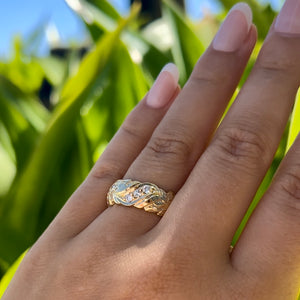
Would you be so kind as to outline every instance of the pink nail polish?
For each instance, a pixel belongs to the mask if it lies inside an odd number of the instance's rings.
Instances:
[[[152,87],[148,93],[146,103],[147,101],[148,106],[155,108],[160,108],[165,106],[169,102],[177,87],[178,83],[179,76],[179,72],[175,64],[171,63],[167,63],[162,70],[158,76]]]
[[[252,12],[250,7],[245,3],[241,2],[233,6],[218,32],[213,42],[213,48],[220,51],[228,52],[232,52],[237,50],[242,44],[247,36],[251,26],[252,22]]]
[[[275,31],[283,33],[298,34],[300,34],[300,1],[298,0],[286,0],[277,18],[275,25]]]

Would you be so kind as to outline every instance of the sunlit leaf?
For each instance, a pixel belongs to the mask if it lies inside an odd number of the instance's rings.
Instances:
[[[288,138],[287,148],[286,151],[288,151],[294,142],[299,133],[300,129],[300,89],[297,94],[296,100],[293,111],[291,121],[289,133]]]
[[[54,86],[58,86],[62,84],[66,76],[67,72],[67,65],[65,61],[61,59],[51,56],[47,56],[49,57],[38,58],[34,60],[39,63],[39,64],[43,70],[46,79]]]
[[[5,291],[13,277],[16,271],[20,264],[27,252],[26,250],[14,263],[9,269],[3,277],[0,282],[0,296],[1,298]]]
[[[115,29],[121,17],[112,7],[107,1],[101,0],[88,0],[90,1],[81,0],[78,6],[78,1],[68,0],[66,1],[72,9],[80,16],[85,23],[93,39],[97,41],[100,36],[105,32],[110,31]],[[149,73],[155,78],[158,74],[164,65],[171,61],[171,56],[170,54],[160,50],[154,45],[153,41],[147,39],[143,33],[135,30],[128,29],[123,32],[121,37],[135,62],[142,62]]]
[[[102,34],[108,31],[112,31],[116,29],[118,21],[120,21],[121,17],[111,4],[105,0],[74,0],[65,0],[68,5],[82,18],[88,29],[93,39],[96,41],[102,36]]]
[[[23,242],[18,239],[18,245],[17,252],[21,252],[33,242],[37,237],[39,232],[38,227],[38,220],[49,181],[52,177],[53,173],[61,161],[61,155],[67,153],[66,151],[72,144],[76,138],[75,124],[80,115],[80,110],[86,99],[94,82],[105,67],[110,57],[122,29],[135,17],[139,10],[135,7],[130,17],[122,22],[116,31],[106,34],[97,44],[94,50],[89,53],[85,58],[82,63],[77,74],[67,82],[61,96],[63,100],[54,112],[46,130],[39,143],[35,148],[26,168],[15,182],[4,203],[4,207],[1,214],[0,232],[2,223],[13,232],[14,238],[22,231],[24,235]],[[0,235],[0,244],[8,248],[15,247],[16,239]],[[0,256],[8,261],[10,261],[15,258],[13,254],[5,252]]]
[[[10,138],[12,144],[15,150],[17,169],[21,170],[29,157],[40,133],[44,130],[48,115],[45,109],[31,96],[24,93],[15,86],[4,77],[0,77],[0,118]]]
[[[204,48],[201,42],[192,29],[192,25],[187,23],[188,22],[177,7],[169,0],[163,0],[164,5],[163,8],[164,16],[168,21],[171,27],[171,31],[173,34],[174,46],[173,44],[172,50],[174,61],[179,69],[182,81],[186,81],[193,69],[197,61],[204,50]]]
[[[15,176],[17,170],[16,166],[16,162],[14,157],[14,153],[10,141],[8,134],[5,128],[1,122],[0,123],[0,164],[1,168],[0,177],[0,198],[5,195],[8,191],[12,183]]]
[[[148,85],[140,67],[133,62],[126,48],[123,43],[119,43],[115,50],[105,75],[106,81],[103,85],[103,88],[90,104],[82,111],[82,115],[86,130],[90,140],[92,141],[93,151],[97,150],[101,144],[109,141],[119,127],[126,116],[135,105],[145,94],[148,88]],[[122,63],[120,63],[119,57],[122,57]],[[98,127],[94,125],[98,123]]]
[[[16,36],[14,44],[14,52],[13,57],[9,58],[8,62],[0,62],[0,75],[3,75],[7,78],[22,91],[28,93],[33,93],[37,91],[41,85],[43,78],[43,71],[39,64],[30,57],[24,55],[22,40]]]

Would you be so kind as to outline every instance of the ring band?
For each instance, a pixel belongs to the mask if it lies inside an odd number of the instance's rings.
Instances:
[[[127,206],[133,206],[137,208],[142,208],[148,212],[155,213],[159,216],[163,216],[163,215],[169,206],[174,197],[174,192],[166,192],[162,189],[158,187],[154,184],[148,182],[144,183],[138,181],[134,181],[129,179],[123,179],[121,180],[117,180],[111,187],[107,195],[107,204],[110,206],[117,204]]]

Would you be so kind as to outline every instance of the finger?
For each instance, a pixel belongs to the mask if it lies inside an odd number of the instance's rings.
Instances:
[[[262,285],[264,284],[266,291],[272,291],[272,295],[277,295],[279,299],[296,299],[300,292],[300,186],[300,135],[283,161],[268,191],[263,198],[250,219],[232,255],[232,263],[236,270],[241,270],[253,279],[258,279]]]
[[[148,141],[153,131],[160,121],[179,92],[178,81],[178,70],[174,64],[168,64],[162,71],[148,94],[128,116],[91,171],[87,178],[71,197],[51,225],[50,228],[56,227],[54,231],[56,235],[69,237],[76,234],[82,230],[100,214],[106,207],[106,194],[110,186],[118,179],[123,177],[130,165],[140,152]],[[151,107],[146,103],[149,97],[155,97],[155,107]]]
[[[192,228],[202,228],[211,247],[216,251],[220,250],[219,254],[228,256],[228,248],[233,236],[271,163],[291,111],[299,84],[300,72],[300,37],[290,34],[283,34],[276,29],[272,28],[263,46],[252,72],[226,117],[218,129],[210,145],[199,161],[181,192],[182,197],[187,201],[177,201],[176,206],[173,213],[177,215],[181,212],[178,222],[185,232]],[[192,238],[196,243],[203,243],[203,236],[199,235]],[[197,235],[197,231],[192,232]]]
[[[183,89],[141,153],[130,167],[124,177],[145,182],[152,182],[167,191],[171,190],[175,192],[181,187],[195,163],[203,151],[223,112],[236,87],[256,41],[256,30],[247,21],[251,12],[248,6],[244,4],[237,6],[229,15],[218,35],[224,41],[211,45],[200,59],[187,83]],[[93,232],[95,227],[113,222],[117,232],[129,227],[133,236],[141,234],[154,226],[159,219],[155,214],[150,214],[138,209],[118,206],[108,208],[109,212],[102,215],[89,232]],[[241,5],[246,12],[247,18],[241,9]]]

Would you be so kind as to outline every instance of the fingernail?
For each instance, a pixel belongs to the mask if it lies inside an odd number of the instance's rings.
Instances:
[[[148,106],[155,108],[160,108],[164,106],[169,102],[177,87],[179,78],[179,72],[175,64],[171,63],[167,63],[161,71],[149,92],[147,98],[146,103],[147,101]]]
[[[300,34],[300,1],[298,0],[286,0],[276,20],[275,27],[275,31],[283,33]]]
[[[213,48],[219,51],[232,52],[237,50],[243,43],[247,36],[249,31],[252,24],[252,13],[251,9],[248,4],[241,2],[233,6],[229,12],[226,18],[218,32],[213,42]]]

